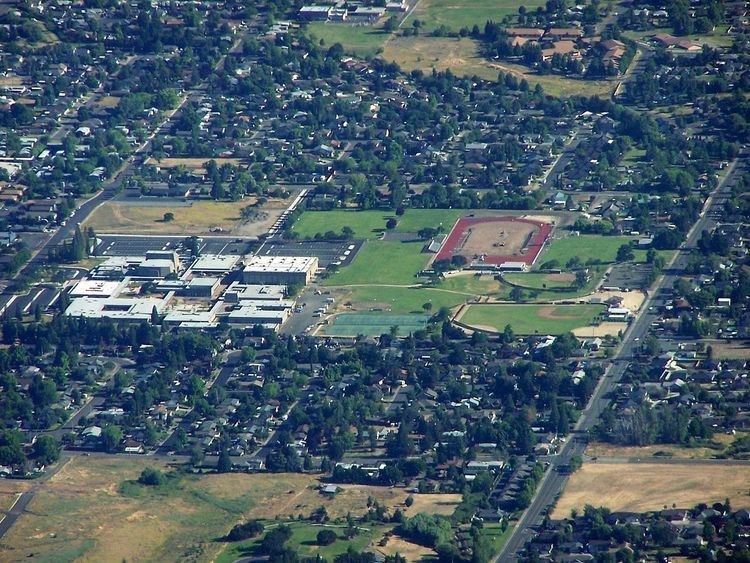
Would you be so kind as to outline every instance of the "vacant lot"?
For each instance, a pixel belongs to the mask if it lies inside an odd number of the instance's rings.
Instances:
[[[683,459],[702,459],[713,458],[720,454],[736,440],[746,439],[748,433],[726,434],[717,434],[704,444],[692,447],[668,444],[658,444],[646,446],[622,446],[600,442],[592,442],[587,446],[586,453],[589,456],[637,458],[646,458],[654,456],[663,456],[667,453],[668,457]]]
[[[120,201],[108,202],[99,207],[86,222],[86,226],[90,226],[101,233],[152,234],[179,234],[190,235],[207,234],[218,230],[249,235],[264,233],[273,223],[288,203],[277,201],[270,201],[260,209],[255,221],[243,222],[240,217],[240,209],[254,202],[251,198],[239,202],[196,201],[185,205],[163,205],[153,201]],[[175,218],[170,221],[164,221],[164,213],[172,213]]]
[[[506,325],[510,325],[517,334],[548,334],[555,335],[570,331],[578,327],[585,326],[593,323],[606,308],[601,305],[539,305],[484,304],[480,305],[471,305],[464,309],[457,320],[463,324],[483,330],[494,331],[502,331]]]
[[[608,507],[612,510],[637,512],[662,509],[666,506],[691,507],[701,502],[710,503],[730,499],[733,508],[750,507],[750,473],[739,466],[718,466],[682,464],[608,464],[587,463],[571,477],[554,511],[553,518],[568,517],[574,507],[582,511],[585,504]]]
[[[564,267],[571,258],[578,257],[584,264],[589,262],[598,263],[611,263],[615,261],[617,252],[621,245],[626,244],[633,240],[631,237],[617,236],[582,235],[580,236],[572,236],[553,240],[549,242],[547,248],[538,258],[538,263],[542,264],[554,260],[558,262],[560,267]]]
[[[451,513],[457,495],[415,495],[415,505],[407,509],[403,505],[408,494],[403,490],[384,487],[346,487],[332,499],[323,498],[318,491],[319,482],[314,476],[295,474],[230,474],[180,477],[159,488],[147,488],[133,483],[143,468],[150,466],[165,469],[164,465],[144,459],[76,457],[47,482],[42,483],[26,514],[19,518],[0,546],[0,561],[32,560],[45,562],[82,561],[212,561],[227,545],[217,541],[237,522],[251,518],[259,518],[271,521],[277,517],[295,519],[299,513],[306,517],[321,505],[325,506],[332,519],[342,518],[349,512],[356,516],[366,513],[368,497],[372,497],[392,511],[397,507],[412,515],[418,505],[427,510]],[[3,496],[27,488],[28,482],[6,481],[0,486]],[[377,540],[383,535],[376,530]]]
[[[161,169],[174,168],[178,166],[184,166],[186,169],[200,173],[205,173],[205,164],[212,160],[220,167],[224,164],[230,164],[236,166],[246,166],[245,160],[237,158],[223,158],[203,157],[193,158],[173,157],[160,159],[149,158],[146,163],[156,166]]]
[[[711,346],[713,357],[718,359],[735,360],[741,360],[750,359],[750,340],[704,340],[703,343],[706,347]]]
[[[539,83],[547,94],[557,96],[588,95],[610,95],[616,83],[603,80],[577,80],[555,75],[537,75],[527,67],[501,60],[491,61],[485,58],[480,50],[480,44],[475,40],[468,38],[451,38],[423,35],[415,37],[393,36],[384,46],[381,56],[384,60],[397,63],[401,68],[407,71],[418,69],[428,73],[435,69],[439,71],[450,70],[458,76],[476,76],[488,80],[496,80],[499,72],[513,75],[519,79],[525,79],[533,87]]]

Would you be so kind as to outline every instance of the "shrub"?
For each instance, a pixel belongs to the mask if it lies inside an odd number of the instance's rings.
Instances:
[[[229,541],[239,541],[244,540],[258,536],[263,531],[264,527],[261,523],[256,520],[251,520],[247,522],[235,525],[227,535],[226,538]]]
[[[143,485],[150,486],[159,486],[163,484],[165,479],[164,474],[160,470],[153,468],[148,467],[144,469],[141,473],[138,479],[138,482]]]

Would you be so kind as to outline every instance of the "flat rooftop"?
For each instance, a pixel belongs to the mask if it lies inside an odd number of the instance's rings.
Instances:
[[[286,272],[290,273],[305,272],[317,267],[317,257],[300,257],[278,256],[253,256],[243,270],[246,272]]]
[[[233,255],[225,255],[207,254],[199,257],[194,263],[190,269],[194,271],[217,272],[228,272],[232,270],[239,260],[239,256]]]
[[[96,280],[85,278],[76,284],[74,288],[70,291],[70,296],[74,298],[85,297],[106,298],[116,296],[121,290],[124,282],[116,281]]]

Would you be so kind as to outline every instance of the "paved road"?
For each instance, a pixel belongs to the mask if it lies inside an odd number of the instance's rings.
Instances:
[[[575,151],[582,139],[590,135],[590,131],[585,130],[578,128],[573,134],[570,140],[566,145],[554,163],[547,172],[543,178],[542,187],[548,191],[556,187],[558,179],[564,172],[569,163],[575,158]]]
[[[568,478],[564,469],[574,456],[583,456],[586,446],[585,434],[595,426],[602,412],[609,403],[609,396],[614,391],[638,348],[640,340],[647,335],[651,324],[659,318],[658,311],[671,296],[671,288],[688,264],[690,250],[695,249],[702,230],[711,229],[716,225],[716,218],[721,216],[721,207],[725,198],[731,191],[731,187],[739,176],[748,169],[747,159],[748,153],[745,151],[731,164],[727,174],[707,199],[702,212],[680,249],[665,269],[665,273],[657,282],[649,297],[643,304],[642,311],[633,322],[624,336],[620,349],[598,384],[587,406],[581,414],[575,428],[576,432],[571,435],[557,456],[553,457],[531,504],[523,514],[496,561],[509,562],[517,559],[519,551],[534,534],[534,528],[541,524],[545,513],[562,491]]]
[[[10,509],[5,511],[0,511],[4,515],[0,521],[0,540],[8,532],[18,518],[22,515],[33,498],[37,490],[43,486],[45,482],[55,475],[65,464],[68,460],[61,460],[51,469],[47,471],[44,475],[33,481],[31,488],[20,495]]]

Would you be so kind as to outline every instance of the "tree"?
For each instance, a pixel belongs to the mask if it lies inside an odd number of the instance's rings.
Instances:
[[[632,245],[626,243],[620,246],[617,252],[616,259],[617,262],[623,262],[633,260],[635,256],[633,250]]]
[[[219,456],[217,464],[217,471],[220,473],[227,473],[231,471],[232,467],[232,463],[228,452],[226,448],[223,448]]]
[[[123,438],[123,434],[121,428],[115,425],[108,425],[102,430],[101,441],[103,449],[108,452],[113,452],[117,450]]]
[[[163,484],[165,480],[164,474],[160,470],[150,467],[146,467],[148,468],[143,469],[138,479],[138,482],[143,485],[150,486],[159,486]]]
[[[44,435],[43,436],[39,436],[34,444],[34,456],[39,463],[44,465],[48,465],[55,462],[60,458],[61,448],[54,436]]]
[[[163,216],[163,222],[170,222],[174,220],[175,218],[174,213],[170,212],[166,212]]]
[[[337,539],[337,535],[333,530],[327,529],[323,529],[317,533],[316,540],[318,545],[327,546],[333,544]]]
[[[277,555],[283,553],[285,550],[285,543],[292,537],[292,531],[290,527],[286,525],[281,525],[269,531],[260,543],[259,548],[260,553],[268,555]]]
[[[386,223],[386,229],[391,230],[396,228],[397,224],[398,224],[396,219],[394,218],[389,218]]]
[[[197,443],[191,448],[190,455],[190,464],[194,467],[199,467],[203,463],[205,456],[203,449]]]

